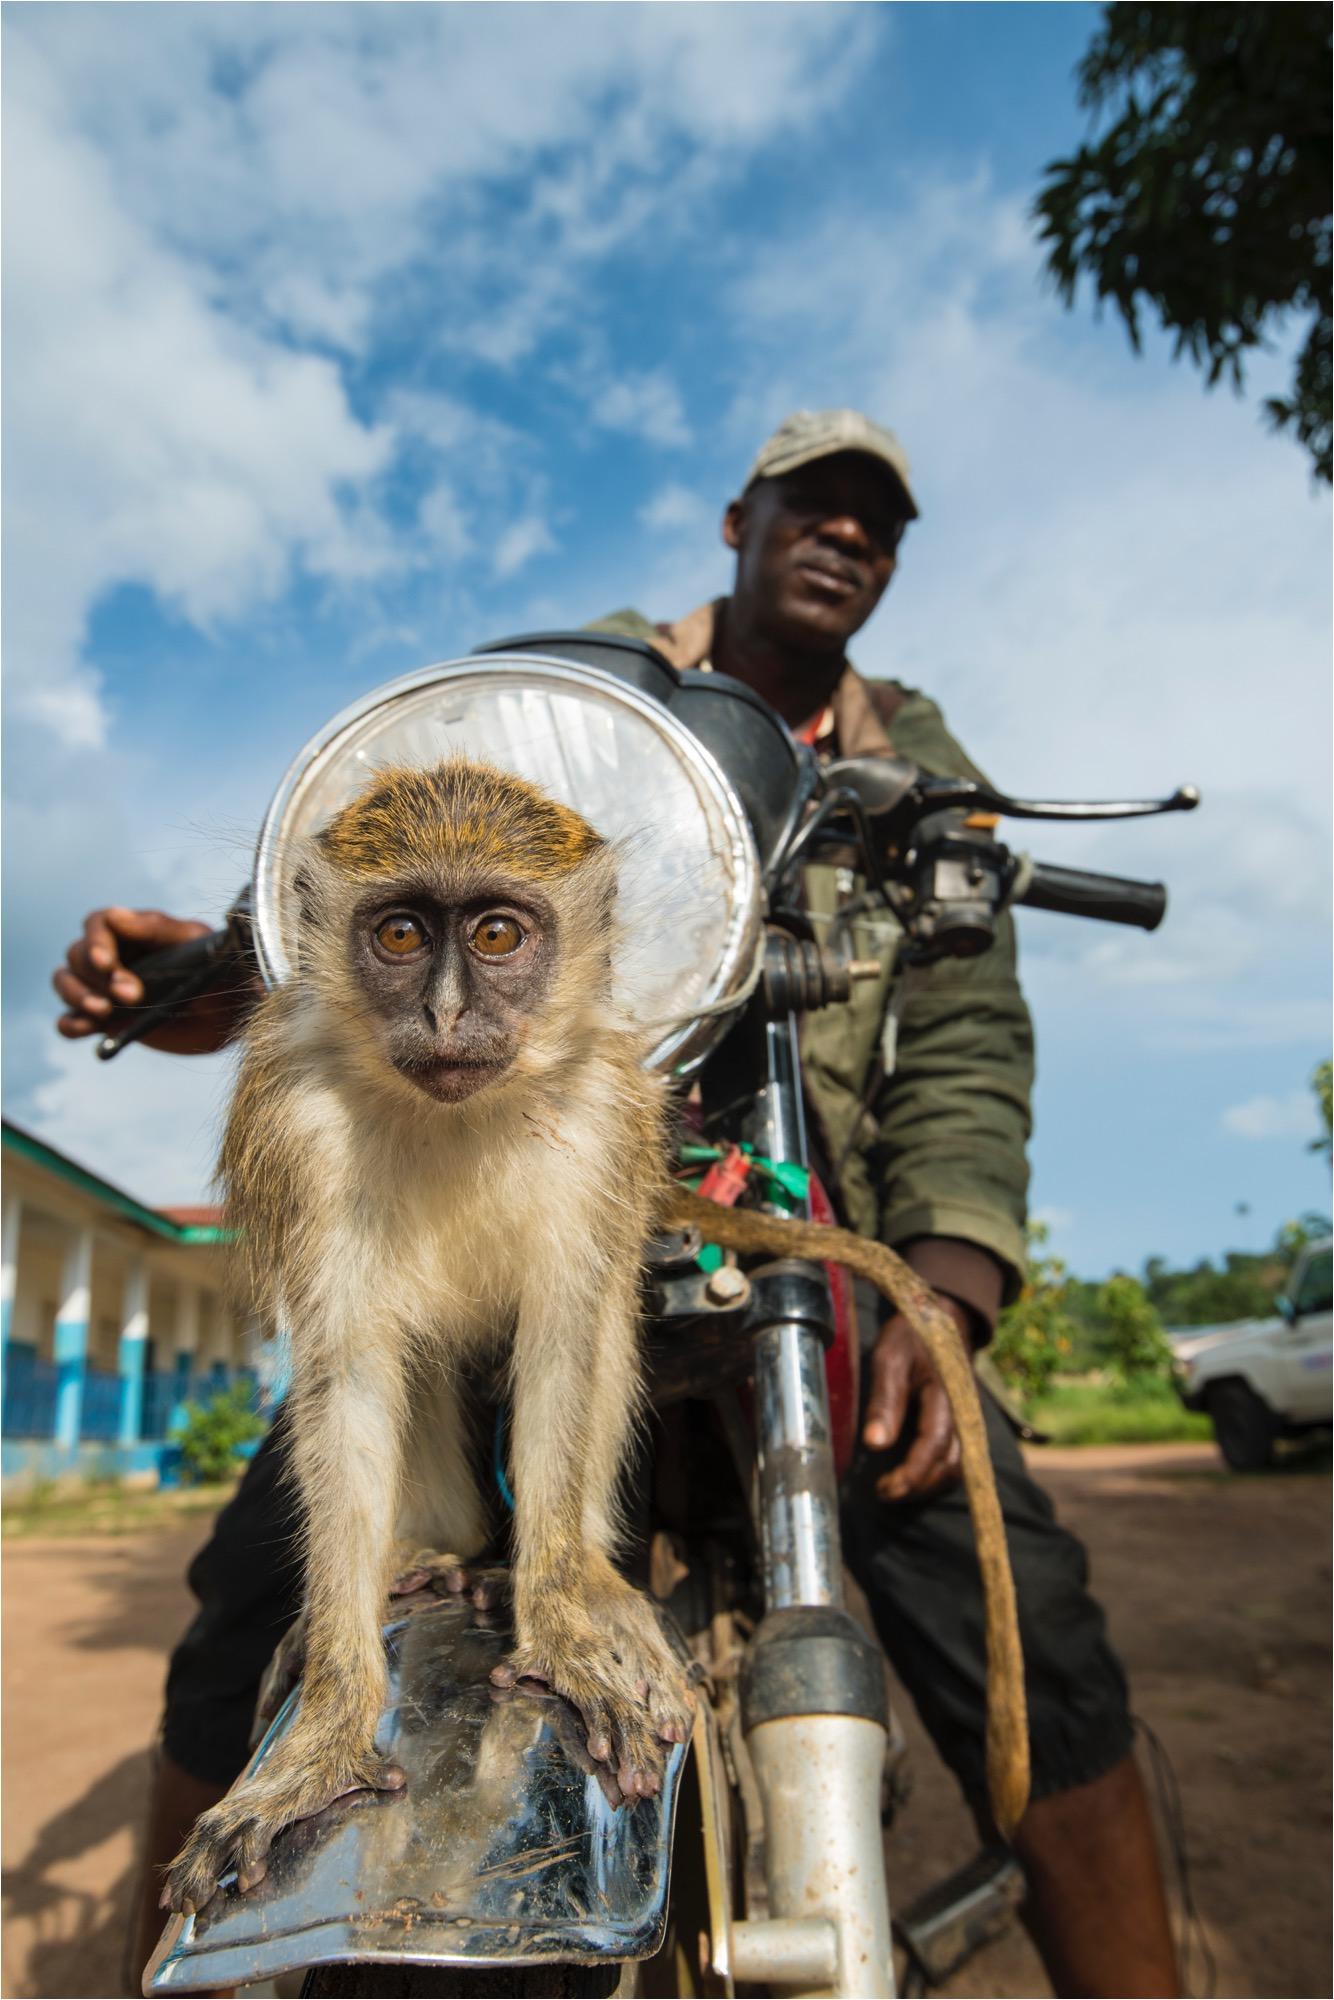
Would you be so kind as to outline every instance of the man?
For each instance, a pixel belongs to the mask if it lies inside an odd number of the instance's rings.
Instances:
[[[1015,975],[1014,931],[1006,918],[995,947],[978,961],[946,961],[919,979],[885,1058],[882,988],[806,1022],[803,1062],[822,1143],[853,1223],[895,1245],[936,1290],[973,1347],[983,1347],[1021,1274],[1032,1042]],[[722,538],[738,557],[732,595],[665,627],[625,611],[600,626],[651,640],[678,667],[708,666],[749,684],[819,751],[862,755],[895,750],[937,773],[974,774],[931,701],[895,684],[868,684],[848,665],[845,649],[889,586],[907,524],[917,516],[907,460],[894,436],[854,411],[798,412],[761,448],[741,497],[726,508]],[[1027,1667],[1034,1797],[1014,1841],[1029,1881],[1028,1917],[1057,1992],[1088,1995],[1160,1995],[1180,1990],[1150,1818],[1133,1756],[1124,1680],[1085,1586],[1086,1559],[1033,1482],[998,1406],[984,1400],[1015,1575]],[[950,1406],[913,1331],[896,1315],[882,1325],[870,1354],[860,1456],[847,1485],[844,1546],[893,1662],[985,1825],[982,1615]],[[242,1763],[259,1670],[297,1603],[292,1561],[263,1560],[263,1523],[275,1519],[278,1449],[261,1454],[190,1575],[204,1608],[173,1659],[148,1859],[166,1861],[196,1813],[220,1794]],[[119,948],[174,942],[204,927],[150,913],[110,909],[94,913],[55,979],[67,1037],[99,1032],[113,1009],[140,997]],[[236,997],[212,996],[150,1042],[185,1054],[220,1047],[244,1016]],[[830,916],[842,891],[832,871],[811,870],[812,904]],[[156,1930],[151,1884],[145,1903],[144,1956]]]

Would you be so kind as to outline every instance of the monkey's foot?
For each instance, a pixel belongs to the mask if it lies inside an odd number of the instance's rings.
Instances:
[[[695,1698],[687,1677],[687,1667],[672,1651],[652,1610],[641,1594],[613,1572],[611,1588],[590,1588],[589,1603],[595,1623],[610,1630],[617,1658],[629,1673],[659,1741],[669,1743],[686,1743],[691,1733]]]
[[[492,1609],[498,1600],[498,1587],[495,1579],[481,1576],[458,1556],[429,1549],[416,1551],[390,1585],[391,1611],[401,1609],[393,1600],[429,1593],[439,1596],[467,1596],[478,1610]]]
[[[406,1775],[397,1764],[377,1756],[373,1749],[360,1758],[341,1758],[334,1764],[282,1759],[280,1769],[261,1768],[256,1776],[199,1817],[184,1846],[168,1868],[159,1906],[187,1914],[202,1909],[216,1892],[221,1878],[232,1868],[236,1871],[238,1889],[251,1891],[267,1874],[269,1850],[275,1838],[286,1828],[321,1811],[343,1796],[362,1790],[394,1792],[406,1785]]]
[[[665,1742],[683,1741],[689,1729],[689,1698],[680,1670],[676,1700],[649,1649],[630,1642],[626,1634],[596,1629],[592,1622],[543,1619],[535,1635],[492,1671],[491,1681],[502,1688],[538,1682],[573,1705],[582,1716],[589,1756],[613,1773],[622,1798],[631,1803],[661,1790]]]

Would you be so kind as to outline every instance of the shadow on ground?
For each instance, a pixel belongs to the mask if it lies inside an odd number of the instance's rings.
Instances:
[[[130,1826],[136,1845],[147,1791],[150,1756],[147,1750],[128,1755],[93,1782],[81,1798],[60,1810],[44,1825],[20,1867],[7,1870],[2,1888],[5,1925],[23,1921],[30,1937],[22,1985],[12,1989],[16,1996],[97,1996],[107,1994],[106,1970],[121,1967],[137,1864],[132,1861],[108,1888],[96,1894],[73,1888],[59,1876],[64,1867]]]

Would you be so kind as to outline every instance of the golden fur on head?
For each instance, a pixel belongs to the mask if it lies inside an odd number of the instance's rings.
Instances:
[[[381,770],[363,792],[338,813],[320,837],[322,849],[341,874],[354,879],[369,879],[386,872],[386,857],[392,857],[393,865],[429,869],[496,869],[540,883],[568,874],[604,843],[582,816],[516,775],[456,756],[429,769],[392,767]]]

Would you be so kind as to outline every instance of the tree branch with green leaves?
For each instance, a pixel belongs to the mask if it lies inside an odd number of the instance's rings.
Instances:
[[[1213,386],[1222,378],[1242,389],[1245,357],[1294,323],[1305,328],[1288,396],[1266,399],[1268,420],[1306,447],[1318,476],[1331,482],[1331,37],[1330,8],[1300,0],[1287,4],[1167,4],[1111,4],[1077,72],[1080,104],[1108,125],[1070,157],[1050,162],[1034,210],[1050,273],[1065,304],[1072,304],[1081,275],[1092,279],[1097,299],[1114,303],[1138,352],[1145,311],[1151,311]]]

